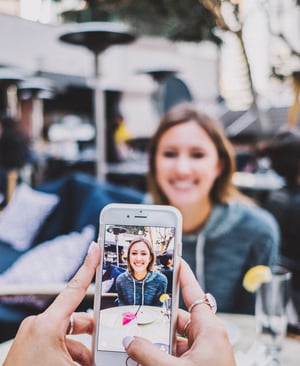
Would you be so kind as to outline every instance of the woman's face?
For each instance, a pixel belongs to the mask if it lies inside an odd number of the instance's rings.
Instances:
[[[155,160],[157,182],[171,204],[180,209],[183,209],[191,205],[197,205],[200,207],[210,200],[210,192],[215,180],[221,172],[221,164],[216,147],[206,131],[194,121],[189,122],[177,125],[167,130],[162,136],[158,144]]]
[[[134,243],[130,250],[129,259],[130,264],[135,274],[139,273],[139,274],[147,272],[147,267],[151,260],[151,255],[149,249],[146,244],[142,242]]]

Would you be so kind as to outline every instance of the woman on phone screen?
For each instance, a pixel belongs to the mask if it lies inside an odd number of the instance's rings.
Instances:
[[[137,238],[130,243],[127,254],[127,270],[116,278],[116,287],[118,295],[118,305],[139,305],[162,306],[162,303],[159,298],[167,289],[167,278],[160,272],[154,269],[156,258],[152,244],[144,238]]]

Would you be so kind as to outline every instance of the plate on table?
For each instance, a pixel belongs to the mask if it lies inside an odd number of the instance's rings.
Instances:
[[[235,345],[238,341],[240,337],[240,329],[233,323],[225,319],[221,319],[221,320],[223,323],[228,334],[231,345]]]
[[[141,309],[137,315],[137,323],[140,324],[147,324],[152,322],[156,319],[157,315],[154,311],[147,309]]]

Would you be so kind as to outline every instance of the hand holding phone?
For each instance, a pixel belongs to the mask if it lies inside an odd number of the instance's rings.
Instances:
[[[156,347],[151,343],[145,339],[140,337],[127,337],[123,340],[126,351],[133,361],[128,363],[128,366],[154,366],[186,365],[195,366],[218,366],[222,365],[231,366],[236,366],[233,348],[230,343],[230,341],[223,323],[215,314],[213,307],[205,303],[193,307],[192,314],[179,308],[176,333],[186,336],[184,337],[177,336],[177,345],[176,356],[157,351]],[[198,300],[203,298],[205,295],[194,275],[191,269],[185,261],[181,259],[180,268],[180,285],[185,304],[189,309]]]
[[[175,326],[178,304],[178,266],[181,253],[181,233],[182,223],[181,216],[178,210],[170,206],[144,205],[110,204],[103,209],[100,215],[100,221],[99,242],[101,247],[102,259],[97,273],[96,282],[97,291],[95,295],[94,310],[96,322],[95,333],[93,339],[93,352],[95,364],[100,365],[111,363],[116,366],[126,364],[128,357],[121,342],[125,336],[141,336],[149,340],[163,350],[169,353],[175,353]]]

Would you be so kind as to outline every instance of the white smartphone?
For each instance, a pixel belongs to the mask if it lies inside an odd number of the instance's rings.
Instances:
[[[96,323],[93,339],[93,353],[95,365],[131,366],[136,364],[126,353],[122,344],[122,339],[126,336],[139,336],[147,338],[161,349],[174,355],[176,346],[175,337],[175,331],[178,303],[179,290],[178,275],[179,259],[181,255],[182,217],[178,210],[170,206],[134,204],[109,204],[100,212],[100,227],[98,240],[101,247],[101,262],[96,273],[96,290],[94,304],[94,312]]]

